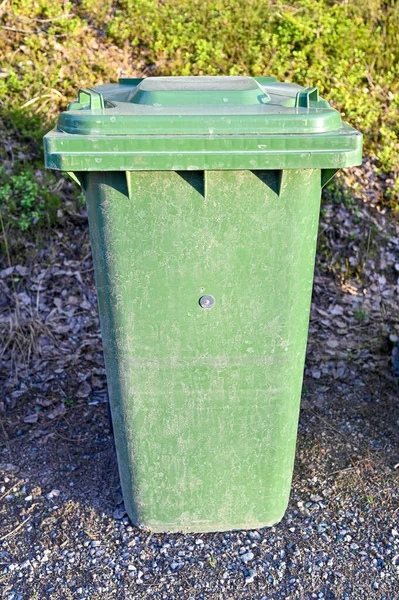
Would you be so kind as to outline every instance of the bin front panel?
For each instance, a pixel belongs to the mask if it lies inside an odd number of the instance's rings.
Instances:
[[[87,173],[85,183],[110,398],[120,473],[127,511],[134,522],[157,531],[205,531],[260,527],[279,522],[287,506],[292,475],[309,314],[320,202],[321,172],[317,169],[279,171],[131,172]],[[211,309],[201,308],[199,301],[203,295],[211,295],[216,301]]]

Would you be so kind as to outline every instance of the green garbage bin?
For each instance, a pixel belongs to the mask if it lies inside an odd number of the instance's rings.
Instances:
[[[360,164],[362,135],[341,121],[340,114],[319,97],[317,89],[277,82],[272,77],[162,77],[142,79],[122,79],[117,83],[79,91],[79,99],[59,116],[57,128],[45,136],[46,167],[67,172],[84,188],[87,203],[114,433],[125,504],[133,523],[156,531],[209,531],[256,528],[275,524],[283,517],[288,501],[292,476],[314,266],[321,189],[339,168]]]

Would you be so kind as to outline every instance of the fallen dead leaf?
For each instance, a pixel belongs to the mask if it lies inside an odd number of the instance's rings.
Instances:
[[[35,414],[31,414],[25,417],[24,419],[24,423],[32,424],[37,423],[39,415],[36,412]]]
[[[64,415],[66,412],[66,408],[64,403],[61,402],[55,406],[53,410],[52,410],[47,413],[47,417],[51,420],[53,420],[60,416]]]
[[[77,392],[77,397],[80,398],[87,398],[90,394],[92,390],[90,385],[87,381],[83,381],[80,385]]]

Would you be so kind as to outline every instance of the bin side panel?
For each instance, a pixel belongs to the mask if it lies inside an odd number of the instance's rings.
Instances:
[[[321,187],[320,169],[275,171],[139,172],[87,174],[87,197],[108,380],[120,472],[126,507],[133,521],[156,531],[211,531],[238,528],[254,528],[279,522],[286,510],[291,483],[311,295]],[[199,297],[210,293],[216,300],[211,310],[200,308]]]

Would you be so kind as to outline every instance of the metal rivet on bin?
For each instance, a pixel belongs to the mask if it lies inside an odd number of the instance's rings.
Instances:
[[[204,295],[199,299],[199,303],[202,308],[209,309],[213,307],[215,303],[215,300],[213,296],[209,295]]]

